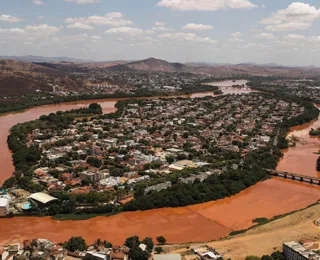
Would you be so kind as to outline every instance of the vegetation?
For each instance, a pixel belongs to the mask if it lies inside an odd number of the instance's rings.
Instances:
[[[270,219],[267,219],[269,220],[262,223],[258,223],[258,225],[263,225],[276,220],[279,219],[283,218],[290,215],[300,211],[302,211],[309,208],[319,204],[319,201],[316,202],[311,204],[304,208],[290,212],[280,215],[275,216]],[[237,235],[242,234],[256,227],[257,225],[253,226],[252,226],[246,229],[241,230],[237,230],[230,232],[229,236],[233,236]]]
[[[166,207],[177,207],[200,203],[220,199],[234,195],[264,179],[269,178],[269,176],[264,169],[274,169],[277,164],[277,156],[270,154],[267,149],[262,150],[257,150],[248,154],[246,158],[242,169],[232,170],[226,173],[219,175],[212,175],[206,180],[202,182],[196,182],[192,185],[178,183],[169,189],[144,195],[143,193],[135,192],[135,199],[124,205],[124,209],[128,211],[143,210]],[[187,170],[197,172],[199,169],[189,169]]]
[[[268,218],[257,218],[253,220],[252,223],[263,224],[268,223],[269,222]]]
[[[150,252],[151,253],[154,246],[154,242],[153,242],[152,238],[148,237],[145,238],[141,241],[140,241],[138,236],[131,236],[125,240],[125,245],[130,248],[129,255],[129,259],[136,260],[148,260],[150,256]],[[142,243],[145,244],[147,246],[146,251],[144,251],[138,246]]]
[[[270,255],[265,255],[260,258],[261,257],[253,256],[248,256],[244,259],[249,260],[283,260],[285,259],[283,253],[279,251],[276,251],[274,252]]]
[[[320,136],[320,128],[314,129],[312,128],[309,133],[311,136]]]
[[[162,245],[166,244],[167,241],[165,237],[161,236],[159,236],[155,239],[157,239],[158,244]]]
[[[219,89],[217,90],[215,90],[214,93],[215,95],[219,95],[223,94],[223,91]]]
[[[85,251],[87,247],[85,240],[81,237],[71,237],[65,244],[64,246],[67,250],[72,252],[79,251]]]
[[[163,252],[163,248],[161,247],[157,247],[156,246],[155,251],[157,254],[161,254]]]
[[[244,259],[247,260],[260,260],[260,258],[256,256],[248,256]]]

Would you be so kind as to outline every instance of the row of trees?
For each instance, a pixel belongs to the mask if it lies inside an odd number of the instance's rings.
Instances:
[[[246,260],[284,260],[285,258],[283,254],[283,253],[278,250],[278,251],[273,252],[271,255],[263,255],[261,258],[256,256],[248,256],[247,255]]]
[[[179,183],[168,189],[157,192],[152,192],[146,195],[136,192],[134,200],[124,205],[124,210],[128,211],[143,210],[167,207],[177,207],[200,203],[220,199],[234,195],[264,179],[268,178],[269,176],[265,169],[273,169],[276,167],[278,158],[276,155],[271,155],[268,149],[264,149],[249,153],[247,156],[242,169],[236,170],[230,170],[229,172],[219,175],[212,175],[206,180],[201,183],[200,181],[195,181],[192,185]]]
[[[320,136],[320,128],[314,129],[312,128],[309,133],[311,136]]]

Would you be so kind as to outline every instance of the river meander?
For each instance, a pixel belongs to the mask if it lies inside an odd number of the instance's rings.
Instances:
[[[105,239],[115,244],[122,244],[127,236],[135,235],[155,237],[161,235],[165,236],[170,243],[200,242],[221,238],[227,235],[232,231],[247,228],[252,225],[252,220],[258,217],[266,217],[270,218],[277,215],[300,209],[317,201],[320,197],[320,187],[278,178],[273,178],[262,182],[232,197],[196,205],[178,208],[170,208],[150,210],[142,212],[127,212],[108,217],[98,217],[82,221],[61,221],[53,220],[49,217],[17,217],[9,219],[0,219],[0,245],[15,239],[29,239],[43,237],[59,242],[67,240],[72,236],[83,236],[89,243],[98,238]],[[316,138],[310,138],[308,134],[310,128],[319,127],[320,118],[314,122],[291,129],[291,133],[306,141],[284,151],[284,156],[277,169],[314,176],[319,175],[315,168],[315,162],[319,155],[313,154],[320,149],[320,140]],[[10,128],[16,124],[36,119],[42,115],[57,111],[78,108],[93,102],[91,101],[85,101],[45,106],[33,108],[21,113],[11,113],[0,117],[0,183],[10,176],[14,169],[12,164],[11,155],[6,142]],[[106,100],[97,100],[103,108],[104,113],[109,113],[115,111],[116,98]],[[220,87],[225,92],[240,93],[235,89],[224,85]],[[213,94],[212,93],[196,93],[190,97],[199,97]],[[241,93],[249,93],[249,89],[240,89]]]

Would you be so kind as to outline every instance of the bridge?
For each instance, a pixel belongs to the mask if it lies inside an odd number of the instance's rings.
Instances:
[[[282,177],[286,179],[290,179],[296,181],[304,182],[308,182],[311,184],[316,184],[320,185],[320,178],[316,177],[309,176],[293,173],[286,172],[274,170],[271,170],[267,169],[267,172],[270,172],[268,173],[274,176],[281,177]]]

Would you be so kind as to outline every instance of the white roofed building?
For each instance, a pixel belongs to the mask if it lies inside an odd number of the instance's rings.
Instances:
[[[29,198],[37,202],[40,202],[42,204],[47,204],[55,200],[57,200],[57,198],[51,196],[45,193],[39,192],[37,193],[31,194]]]

